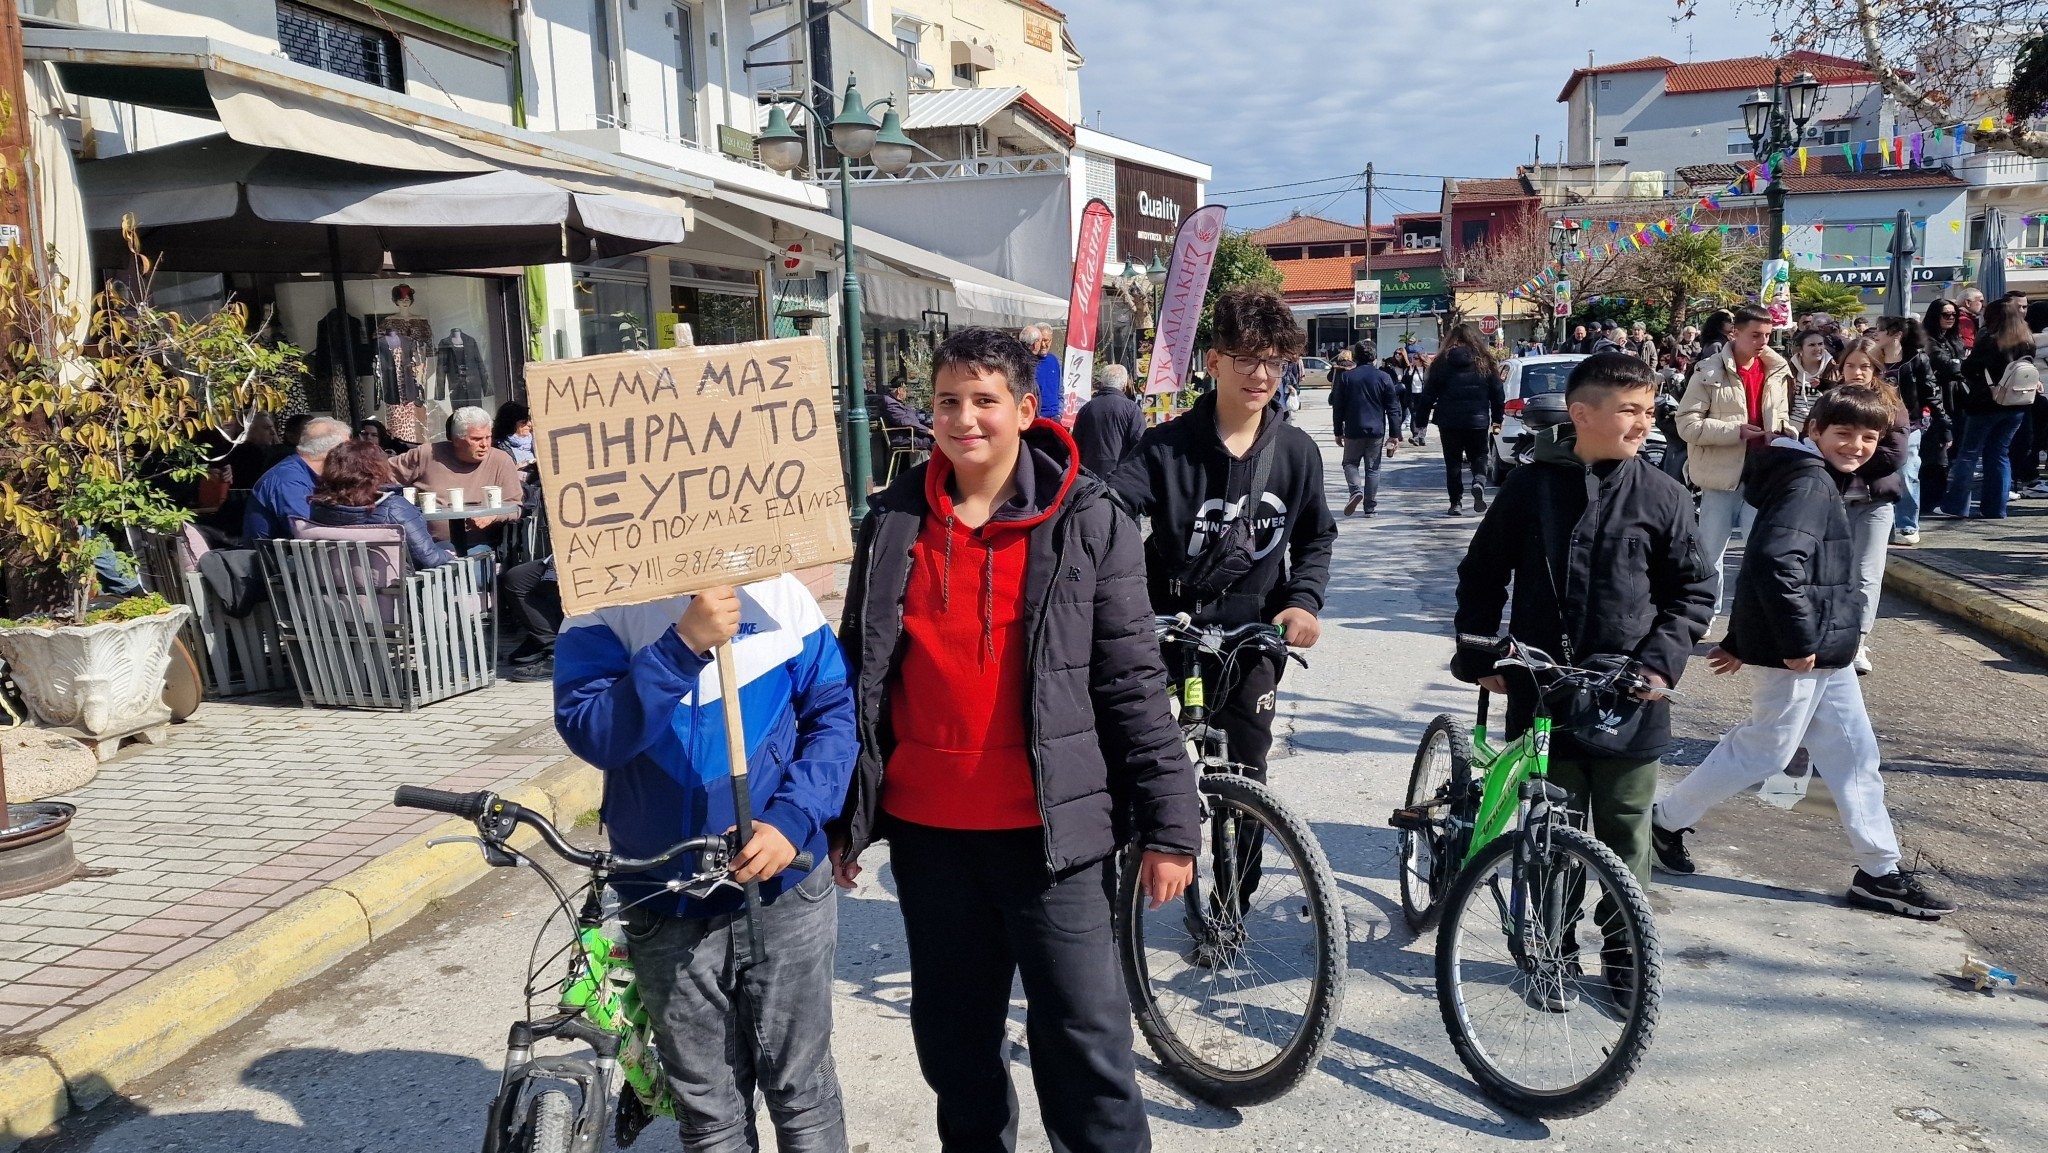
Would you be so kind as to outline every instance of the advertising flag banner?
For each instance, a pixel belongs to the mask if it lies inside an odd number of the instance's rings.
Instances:
[[[822,338],[805,337],[740,344],[642,351],[530,363],[525,370],[537,457],[564,611],[571,615],[744,583],[850,558],[853,546],[827,351]]]
[[[1071,428],[1081,406],[1092,393],[1098,321],[1102,295],[1104,267],[1115,224],[1113,210],[1100,198],[1090,200],[1083,211],[1073,266],[1063,365],[1063,413],[1046,415],[1058,419]]]
[[[1145,391],[1149,395],[1179,391],[1190,375],[1192,355],[1214,257],[1224,233],[1225,206],[1211,204],[1190,214],[1177,231],[1167,278],[1159,306],[1155,341]]]

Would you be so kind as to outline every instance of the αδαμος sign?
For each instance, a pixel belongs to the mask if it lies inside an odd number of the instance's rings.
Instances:
[[[852,541],[826,350],[821,338],[623,353],[529,364],[525,372],[537,460],[565,613],[572,615],[611,605],[640,603],[726,584],[740,584],[851,557]]]

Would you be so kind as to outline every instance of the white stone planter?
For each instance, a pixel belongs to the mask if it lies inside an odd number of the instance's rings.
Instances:
[[[144,618],[82,626],[0,628],[0,659],[6,660],[31,712],[39,722],[95,741],[110,741],[167,723],[171,715],[163,700],[164,681],[173,642],[192,611],[180,604],[169,611]]]

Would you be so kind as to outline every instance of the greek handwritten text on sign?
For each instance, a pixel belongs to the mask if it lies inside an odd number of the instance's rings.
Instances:
[[[851,557],[852,541],[825,348],[820,338],[801,338],[732,345],[624,353],[529,364],[525,379],[535,422],[535,444],[565,611],[574,615],[604,606],[645,602],[725,584],[738,584]]]

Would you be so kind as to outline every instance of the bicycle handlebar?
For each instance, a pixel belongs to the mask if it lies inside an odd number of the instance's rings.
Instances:
[[[551,850],[566,861],[583,869],[601,869],[612,874],[630,874],[651,871],[689,852],[713,854],[715,867],[726,868],[737,847],[728,835],[709,835],[686,839],[653,856],[644,858],[618,857],[601,850],[586,850],[571,846],[547,817],[487,791],[460,793],[408,785],[396,788],[394,806],[440,812],[476,822],[485,841],[502,842],[505,834],[487,825],[508,831],[511,824],[524,824],[536,831]],[[789,867],[808,875],[815,866],[815,858],[808,852],[799,852]]]

